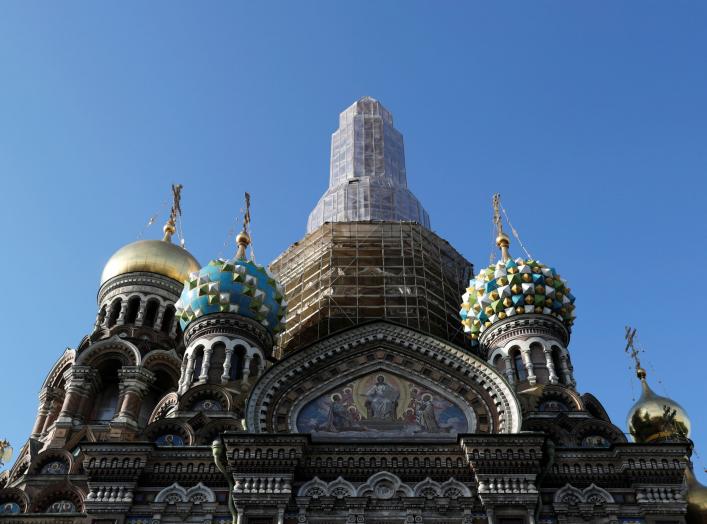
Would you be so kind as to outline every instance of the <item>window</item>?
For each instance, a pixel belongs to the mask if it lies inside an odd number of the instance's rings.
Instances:
[[[153,299],[148,302],[146,308],[143,322],[143,326],[150,327],[154,327],[159,308],[159,302]]]
[[[108,320],[107,327],[112,327],[116,324],[120,314],[122,304],[122,300],[119,298],[113,302]]]
[[[161,328],[161,332],[165,334],[169,334],[174,320],[175,314],[175,306],[169,305],[166,309],[162,321]]]
[[[527,379],[527,374],[521,353],[518,349],[514,349],[512,353],[512,358],[515,378],[519,381],[523,381]]]
[[[134,324],[137,318],[140,306],[140,297],[135,296],[128,300],[128,305],[125,319],[125,323]]]

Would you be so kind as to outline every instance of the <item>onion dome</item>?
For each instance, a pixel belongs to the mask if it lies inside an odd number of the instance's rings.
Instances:
[[[211,261],[208,265],[188,275],[180,298],[176,304],[176,315],[183,330],[194,320],[213,313],[233,313],[259,322],[273,335],[282,330],[287,306],[281,286],[267,268],[258,264],[251,260],[246,260],[245,249],[251,242],[247,233],[241,232],[236,239],[239,246],[237,256],[228,260],[219,258]]]
[[[173,186],[175,202],[168,220],[163,228],[164,234],[163,240],[140,240],[122,247],[112,255],[104,267],[101,278],[101,286],[110,279],[123,274],[135,272],[147,272],[159,274],[180,282],[186,280],[190,273],[199,270],[200,264],[187,250],[171,242],[171,238],[175,231],[176,216],[180,212],[179,203],[181,185]]]
[[[114,253],[104,267],[101,278],[101,285],[115,276],[133,272],[147,272],[159,274],[181,282],[187,279],[190,273],[199,269],[200,265],[196,259],[185,249],[168,241],[158,240],[140,240],[124,246]]]
[[[541,314],[553,316],[562,321],[569,331],[575,319],[575,298],[571,293],[566,281],[554,269],[535,260],[518,258],[514,260],[509,258],[488,266],[472,279],[463,297],[460,313],[465,332],[473,341],[477,341],[481,334],[496,322],[515,315],[530,314]]]
[[[687,503],[687,509],[686,520],[688,524],[707,524],[707,488],[698,481],[690,467],[687,467],[685,473],[687,489],[686,501]]]
[[[494,219],[497,229],[496,243],[501,252],[501,259],[481,271],[475,278],[471,279],[463,299],[460,312],[461,321],[465,332],[476,346],[482,333],[497,322],[516,315],[531,314],[539,314],[552,316],[560,320],[567,328],[569,332],[575,318],[574,305],[575,298],[571,293],[566,281],[551,267],[547,266],[536,260],[519,258],[513,260],[509,253],[510,238],[504,233],[499,212],[501,195],[495,194],[493,199]]]
[[[642,390],[641,396],[629,412],[627,419],[627,426],[636,443],[675,441],[685,441],[689,436],[691,424],[686,412],[677,402],[669,398],[658,395],[651,390],[647,383],[645,370],[639,367],[637,371],[637,376],[641,380]]]

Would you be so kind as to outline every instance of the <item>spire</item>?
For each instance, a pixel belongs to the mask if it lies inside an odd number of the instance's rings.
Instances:
[[[169,218],[168,219],[163,228],[164,234],[163,240],[166,242],[171,242],[171,238],[176,230],[176,222],[177,216],[181,215],[181,209],[180,205],[182,185],[180,184],[172,184],[173,202]]]
[[[496,227],[497,236],[496,241],[497,246],[501,249],[501,261],[505,262],[510,259],[509,248],[510,239],[508,235],[506,235],[504,231],[500,214],[500,194],[496,192],[493,196],[492,203],[494,212],[494,216],[493,220]]]
[[[236,258],[242,260],[246,260],[246,248],[250,245],[251,239],[247,229],[251,221],[250,210],[250,194],[245,191],[245,208],[243,222],[243,229],[236,237],[236,242],[238,246]]]

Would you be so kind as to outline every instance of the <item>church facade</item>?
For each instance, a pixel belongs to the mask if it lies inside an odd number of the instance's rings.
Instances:
[[[407,186],[403,140],[386,108],[367,96],[344,111],[332,139],[330,184],[308,220],[306,237],[286,250],[267,269],[247,257],[249,211],[233,259],[215,259],[204,266],[171,240],[179,213],[180,186],[174,187],[175,203],[162,240],[142,240],[120,248],[105,265],[98,294],[98,312],[94,327],[75,349],[67,349],[50,369],[40,391],[37,416],[30,437],[0,483],[0,520],[13,523],[130,524],[350,524],[519,524],[558,523],[656,524],[704,522],[704,492],[690,472],[689,419],[677,402],[653,394],[637,361],[637,370],[644,392],[628,419],[633,442],[609,418],[598,398],[580,391],[574,377],[570,345],[576,298],[556,270],[535,260],[513,257],[497,211],[499,259],[478,272],[447,242],[430,229],[430,216]]]

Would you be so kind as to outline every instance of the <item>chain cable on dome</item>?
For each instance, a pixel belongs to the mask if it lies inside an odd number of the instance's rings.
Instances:
[[[499,205],[502,212],[510,228],[515,239],[516,239],[526,255],[529,259],[533,259],[532,255],[528,251],[521,240],[519,235],[517,231],[512,224],[508,215],[505,209],[501,203],[499,198]]]

